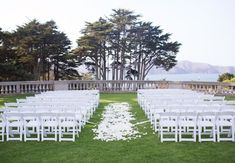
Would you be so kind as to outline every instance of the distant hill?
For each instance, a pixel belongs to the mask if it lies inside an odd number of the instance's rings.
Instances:
[[[212,65],[205,63],[200,63],[188,61],[179,61],[176,66],[169,71],[167,72],[161,69],[156,69],[154,68],[150,70],[150,74],[156,74],[163,73],[172,74],[186,74],[195,73],[214,74],[219,74],[224,73],[226,72],[235,74],[235,67],[229,66],[218,66]]]

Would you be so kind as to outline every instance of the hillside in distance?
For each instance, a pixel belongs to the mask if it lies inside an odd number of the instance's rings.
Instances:
[[[226,73],[226,72],[235,74],[235,67],[231,66],[219,66],[211,65],[206,63],[202,63],[187,61],[178,61],[177,65],[170,70],[168,72],[162,69],[159,69],[153,68],[150,70],[150,74],[189,74],[194,73],[211,74],[217,74]]]

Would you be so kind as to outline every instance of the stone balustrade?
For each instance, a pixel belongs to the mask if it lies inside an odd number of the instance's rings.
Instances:
[[[201,91],[212,94],[231,95],[235,95],[235,83],[231,83],[209,82],[204,82],[182,81],[178,82],[174,81],[130,81],[132,80],[114,81],[110,80],[106,81],[98,81],[92,80],[88,81],[82,80],[66,80],[62,81],[28,81],[6,82],[0,82],[0,95],[6,94],[29,93],[38,93],[46,91],[59,90],[82,90],[97,89],[103,92],[134,92],[140,89],[164,89],[170,88],[185,89],[189,89],[197,91]]]

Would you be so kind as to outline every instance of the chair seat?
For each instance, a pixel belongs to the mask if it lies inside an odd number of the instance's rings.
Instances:
[[[34,126],[39,126],[41,124],[39,122],[35,121],[31,121],[26,123],[23,125],[29,127]]]
[[[232,126],[233,124],[233,122],[225,121],[219,121],[218,120],[217,125],[224,126]]]
[[[210,126],[212,127],[215,126],[215,123],[211,122],[207,122],[203,121],[205,122],[198,122],[198,125],[203,126],[211,127]]]
[[[177,126],[177,123],[175,122],[171,122],[167,121],[169,122],[160,122],[160,126]]]
[[[45,126],[58,126],[58,123],[53,121],[48,121],[50,122],[43,122],[42,125]]]
[[[58,124],[61,126],[68,127],[72,127],[76,125],[75,122],[62,122]]]
[[[13,122],[11,122],[7,124],[7,126],[12,127],[18,127],[22,126],[22,123],[17,121]]]
[[[184,127],[193,126],[191,127],[196,126],[195,122],[192,122],[186,121],[184,122],[179,122],[179,126],[186,126]]]

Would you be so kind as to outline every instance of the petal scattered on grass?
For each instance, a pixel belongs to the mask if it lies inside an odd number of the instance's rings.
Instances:
[[[105,107],[105,110],[102,116],[102,120],[96,129],[93,129],[93,132],[97,135],[93,138],[95,139],[105,141],[111,141],[126,140],[135,139],[139,137],[141,137],[138,132],[137,129],[131,122],[134,118],[130,111],[130,105],[127,103],[112,103]]]

